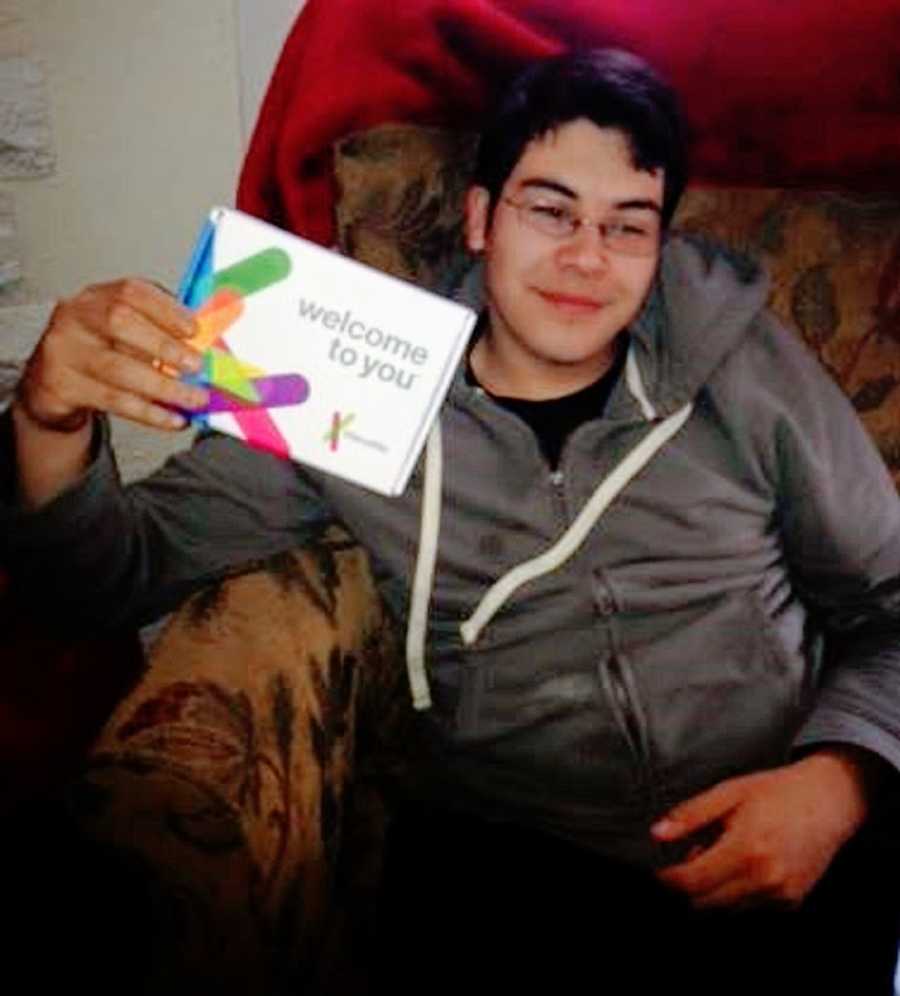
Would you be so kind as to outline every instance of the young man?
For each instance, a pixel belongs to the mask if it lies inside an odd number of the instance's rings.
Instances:
[[[180,424],[165,405],[201,406],[204,394],[161,373],[157,361],[192,371],[198,362],[181,341],[191,332],[191,317],[150,284],[127,281],[91,288],[59,306],[26,372],[13,408],[20,508],[6,508],[9,554],[20,574],[108,623],[151,619],[230,566],[301,544],[336,518],[367,544],[383,595],[408,633],[409,667],[424,740],[429,802],[479,820],[466,861],[500,825],[500,839],[475,881],[491,897],[499,887],[482,878],[510,847],[504,882],[513,892],[538,876],[540,902],[571,910],[572,895],[551,881],[564,873],[607,896],[597,916],[607,931],[618,923],[612,955],[642,922],[678,938],[667,951],[700,960],[665,968],[716,992],[722,984],[687,940],[747,937],[748,922],[691,919],[692,910],[799,906],[861,827],[900,759],[900,602],[900,513],[893,486],[848,404],[805,350],[765,313],[766,280],[750,262],[667,233],[684,181],[682,127],[673,94],[644,63],[622,52],[603,51],[542,62],[517,79],[486,131],[465,212],[468,248],[483,257],[485,314],[479,335],[451,390],[428,456],[403,497],[390,500],[210,435],[141,485],[120,489],[99,412],[112,412],[165,429]],[[526,921],[516,901],[487,908],[519,929]],[[766,919],[755,939],[773,944],[787,921]],[[416,562],[436,538],[437,563]]]

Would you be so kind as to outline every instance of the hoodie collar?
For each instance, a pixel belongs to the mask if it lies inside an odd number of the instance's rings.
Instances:
[[[629,329],[632,344],[647,394],[661,415],[667,415],[694,397],[722,362],[742,341],[751,323],[765,306],[769,291],[769,278],[753,260],[701,237],[682,233],[670,233],[666,238],[657,277],[641,312]]]

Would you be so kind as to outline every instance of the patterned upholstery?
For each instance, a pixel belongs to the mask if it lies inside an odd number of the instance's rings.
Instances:
[[[778,316],[806,340],[855,405],[900,486],[900,296],[900,191],[884,195],[778,190],[694,189],[688,191],[674,220],[675,227],[704,232],[760,258],[772,275],[771,307]],[[408,125],[388,125],[345,139],[337,148],[335,168],[342,195],[338,207],[338,230],[341,249],[363,261],[428,287],[444,286],[468,266],[461,242],[462,195],[475,146],[474,136]]]
[[[143,870],[150,907],[159,911],[143,977],[147,992],[204,991],[225,994],[271,992],[351,993],[364,986],[385,827],[383,805],[372,783],[387,770],[374,770],[375,761],[389,765],[411,716],[391,627],[376,596],[363,550],[345,534],[333,529],[307,550],[251,565],[193,596],[166,622],[149,653],[147,670],[140,686],[117,707],[93,749],[87,769],[70,790],[79,824],[91,838],[125,850]],[[355,764],[357,725],[370,737]]]

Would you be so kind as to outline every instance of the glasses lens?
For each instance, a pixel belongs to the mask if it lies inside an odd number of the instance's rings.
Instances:
[[[655,219],[642,220],[637,221],[627,220],[617,220],[604,224],[601,228],[605,245],[612,251],[630,255],[649,255],[655,250],[659,237],[659,226]]]
[[[564,237],[572,234],[577,226],[577,221],[568,206],[543,199],[525,199],[517,205],[523,221],[535,230],[554,237]]]

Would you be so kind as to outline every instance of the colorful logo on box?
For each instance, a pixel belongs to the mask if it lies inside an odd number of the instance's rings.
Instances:
[[[329,444],[329,447],[332,452],[337,451],[339,444],[342,432],[348,428],[355,418],[355,414],[349,414],[343,417],[339,412],[335,412],[332,417],[332,422],[329,430],[323,437],[323,441]]]
[[[188,343],[203,354],[203,370],[184,379],[208,389],[210,400],[206,411],[193,417],[196,423],[208,423],[209,414],[225,412],[231,413],[247,443],[283,456],[290,456],[288,443],[269,414],[269,409],[300,405],[309,398],[310,385],[306,378],[296,373],[270,374],[236,357],[222,337],[244,315],[244,299],[286,279],[291,271],[291,260],[287,253],[277,248],[266,249],[217,272],[211,272],[211,251],[209,246],[200,261],[185,302],[197,308],[195,315],[198,332]]]

